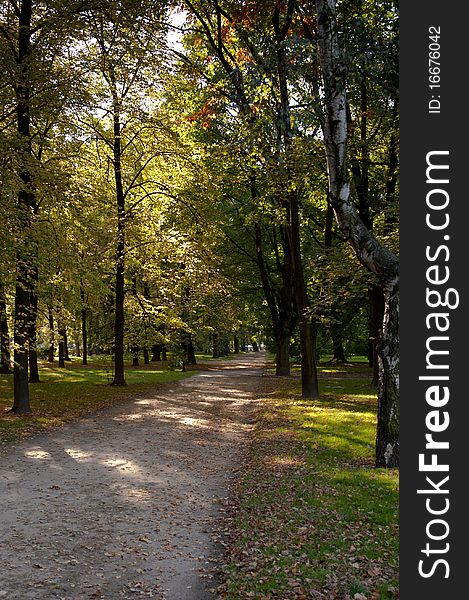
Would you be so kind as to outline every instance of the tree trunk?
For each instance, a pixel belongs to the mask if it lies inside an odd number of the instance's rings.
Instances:
[[[378,414],[376,445],[376,466],[381,467],[397,467],[399,459],[399,441],[398,437],[399,409],[398,398],[399,394],[398,311],[399,270],[397,257],[378,242],[372,235],[358,215],[350,199],[350,190],[346,160],[347,124],[346,82],[345,75],[347,71],[338,38],[336,23],[336,0],[317,0],[317,32],[318,46],[325,101],[324,105],[323,136],[325,145],[329,184],[329,200],[341,229],[353,247],[358,258],[367,268],[378,276],[383,290],[385,308],[382,335],[378,350],[379,359]]]
[[[397,275],[394,281],[389,281],[384,287],[384,302],[385,308],[382,333],[378,346],[379,374],[378,391],[378,422],[376,442],[376,467],[399,467],[399,461],[399,329],[399,320],[398,316],[399,306],[399,281]]]
[[[6,308],[5,294],[3,285],[0,281],[0,364],[1,362],[0,373],[5,374],[11,373],[10,361],[11,359],[9,347],[9,333]]]
[[[333,354],[332,363],[337,363],[342,364],[347,362],[345,355],[345,351],[343,345],[342,326],[339,324],[335,324],[330,326],[330,332],[333,344]]]
[[[377,387],[379,382],[379,371],[378,348],[381,335],[381,331],[383,326],[384,312],[384,301],[383,292],[381,286],[376,285],[369,288],[369,335],[372,354],[372,358],[373,376],[371,384],[372,386]]]
[[[66,331],[63,327],[58,330],[59,338],[59,347],[58,366],[61,368],[65,368],[65,349]]]
[[[31,78],[30,67],[32,0],[23,0],[20,5],[18,19],[18,47],[17,54],[18,80],[16,86],[18,143],[18,178],[20,185],[17,208],[19,226],[22,236],[17,248],[16,257],[16,274],[14,325],[14,399],[11,411],[16,414],[25,414],[30,412],[28,373],[28,337],[30,320],[29,305],[34,265],[31,265],[31,254],[36,255],[30,250],[35,244],[33,237],[33,216],[36,211],[36,201],[34,189],[34,179],[31,172],[32,152],[30,125],[30,84]]]
[[[274,291],[268,272],[264,256],[261,227],[257,225],[255,229],[256,257],[264,293],[270,313],[276,349],[276,375],[290,375],[290,337],[295,326],[297,317],[294,307],[290,248],[286,232],[283,232],[283,265],[278,261],[277,267],[282,273],[282,286],[279,296]],[[251,184],[251,192],[253,199],[258,195],[252,179]]]
[[[294,293],[298,316],[300,337],[302,397],[312,399],[319,396],[319,391],[315,358],[317,327],[310,315],[309,304],[305,281],[302,261],[300,231],[299,199],[297,191],[292,191],[282,198],[280,204],[286,210],[287,218],[287,231],[291,260]],[[279,87],[279,102],[277,112],[277,125],[279,152],[279,173],[284,175],[288,183],[292,180],[292,174],[288,162],[293,137],[292,122],[289,97],[288,70],[288,61],[285,42],[292,22],[295,2],[288,2],[284,23],[280,25],[280,4],[276,5],[273,22],[277,46],[277,72]]]
[[[80,339],[78,336],[78,332],[74,332],[74,339],[75,351],[75,355],[77,358],[81,358],[82,355],[81,350],[81,345]]]
[[[144,347],[143,350],[144,364],[146,365],[150,363],[148,347]]]
[[[162,348],[161,353],[162,351],[162,361],[167,361],[167,350],[165,345],[163,345]]]
[[[51,305],[48,308],[48,313],[49,335],[49,345],[48,358],[48,362],[54,363],[55,348],[54,341],[54,324],[53,311]]]
[[[186,351],[186,364],[191,365],[196,365],[197,363],[195,353],[195,351],[191,334],[188,334],[187,340]]]
[[[135,347],[132,347],[133,360],[132,361],[132,366],[139,366],[139,347],[137,346],[133,346]]]
[[[315,353],[317,333],[317,324],[309,318],[300,319],[300,344],[301,354],[302,398],[311,399],[317,398],[319,394]]]
[[[80,289],[80,296],[82,305],[81,312],[81,318],[82,340],[82,364],[87,366],[88,362],[88,346],[87,323],[87,310],[85,304],[85,292],[82,286]]]
[[[212,336],[213,343],[213,347],[212,358],[219,358],[220,356],[219,343],[219,334],[215,331]]]
[[[71,359],[69,355],[68,343],[68,339],[67,330],[65,329],[63,329],[64,349],[64,360],[68,362],[71,362]]]
[[[38,364],[37,347],[37,331],[36,327],[38,303],[37,288],[38,275],[37,266],[34,270],[34,275],[33,288],[30,293],[30,304],[29,308],[30,312],[30,317],[28,341],[29,345],[29,383],[40,383]]]
[[[253,352],[259,352],[259,348],[257,342],[253,340],[252,340],[251,344],[253,349]]]
[[[23,277],[22,269],[18,269],[16,290],[15,295],[15,337],[14,364],[14,401],[11,411],[16,414],[25,414],[30,413],[28,373],[28,351],[27,347],[28,339],[27,335],[28,329],[28,323],[25,311],[27,307],[29,294],[24,291],[27,284]]]
[[[234,335],[233,341],[234,349],[234,353],[239,355],[240,349],[239,339],[237,335]]]
[[[113,130],[114,134],[113,145],[113,161],[116,189],[117,219],[116,271],[115,278],[115,311],[114,334],[114,354],[115,370],[112,385],[121,386],[126,386],[124,360],[124,309],[125,259],[125,198],[122,177],[121,161],[122,157],[121,142],[120,104],[118,99],[114,77],[111,71],[111,80],[113,99]]]
[[[302,263],[301,256],[299,215],[298,200],[295,194],[291,194],[289,205],[289,219],[290,227],[289,231],[292,253],[292,258],[294,285],[299,322],[301,361],[302,398],[313,399],[319,397],[319,390],[315,355],[317,332],[317,324],[311,319]]]
[[[276,370],[276,376],[290,376],[290,333],[288,330],[284,335],[280,337],[277,343]]]
[[[161,344],[154,344],[152,348],[152,355],[151,362],[160,362],[161,360],[161,348],[162,348]]]

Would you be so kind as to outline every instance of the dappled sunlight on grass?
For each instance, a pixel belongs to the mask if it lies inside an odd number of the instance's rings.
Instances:
[[[301,400],[298,378],[271,380],[275,390],[263,401],[260,419],[247,468],[239,487],[241,509],[237,521],[237,538],[233,552],[233,559],[227,568],[227,598],[248,597],[268,597],[273,590],[276,597],[288,597],[288,589],[304,590],[304,598],[313,590],[321,591],[321,598],[353,598],[356,590],[361,590],[367,597],[385,600],[396,599],[398,566],[398,470],[374,469],[374,449],[377,403],[376,392],[360,372],[360,378],[343,377],[320,381],[321,396],[315,400]]]

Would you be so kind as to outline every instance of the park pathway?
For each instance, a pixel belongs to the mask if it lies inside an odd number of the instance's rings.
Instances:
[[[63,600],[152,598],[170,600],[198,600],[215,598],[216,577],[211,572],[223,553],[216,527],[223,515],[223,503],[240,462],[248,431],[252,426],[256,400],[263,388],[262,368],[265,358],[264,353],[251,353],[228,361],[214,363],[210,369],[185,380],[153,389],[123,404],[12,446],[0,460],[0,597],[9,600]]]

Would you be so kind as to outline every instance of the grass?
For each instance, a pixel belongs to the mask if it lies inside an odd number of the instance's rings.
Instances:
[[[371,372],[353,379],[354,366],[338,367],[347,377],[321,380],[321,397],[313,402],[299,399],[299,381],[295,378],[270,379],[275,390],[262,401],[258,424],[243,475],[237,489],[237,505],[233,512],[234,530],[225,570],[225,581],[221,588],[222,597],[228,599],[294,599],[321,598],[329,600],[391,600],[398,596],[398,474],[396,470],[375,469],[373,463],[376,411],[376,394],[369,386]]]
[[[40,383],[30,384],[30,402],[32,411],[30,415],[19,417],[5,412],[12,406],[13,396],[13,375],[0,375],[0,443],[9,443],[31,434],[78,418],[83,415],[94,412],[135,395],[154,385],[179,380],[194,374],[190,372],[169,371],[154,364],[126,368],[126,387],[116,387],[108,385],[112,380],[111,363],[100,357],[92,357],[88,366],[84,367],[77,361],[67,364],[65,369],[44,362],[40,364]]]
[[[220,357],[214,358],[212,354],[196,353],[196,358],[198,362],[200,360],[204,362],[209,361],[230,360],[232,360],[237,357],[239,357],[239,354],[231,354]],[[244,353],[239,353],[242,354]]]

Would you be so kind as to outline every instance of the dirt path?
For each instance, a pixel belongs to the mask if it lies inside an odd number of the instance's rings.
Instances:
[[[172,600],[197,600],[217,597],[210,590],[216,584],[209,572],[221,554],[216,531],[217,520],[223,515],[220,500],[226,496],[241,455],[246,434],[251,426],[256,397],[262,386],[263,353],[252,354],[215,365],[213,369],[185,380],[142,395],[129,402],[14,446],[0,461],[0,598],[30,600],[103,598],[112,600],[142,597]]]

